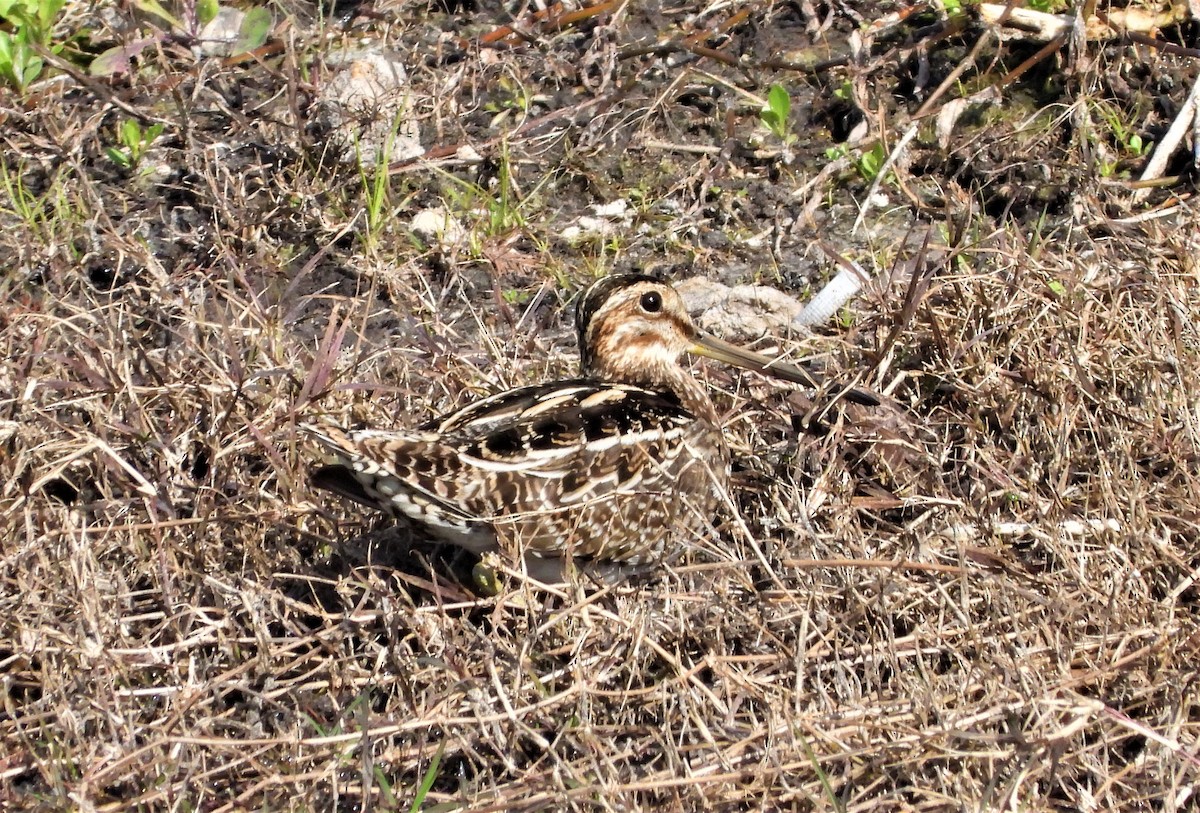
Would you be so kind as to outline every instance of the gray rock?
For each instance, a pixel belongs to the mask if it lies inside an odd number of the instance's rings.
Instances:
[[[320,88],[316,102],[319,116],[342,142],[342,159],[347,162],[357,162],[364,166],[374,166],[386,150],[389,163],[417,157],[426,152],[419,139],[419,128],[411,113],[410,89],[405,68],[397,57],[376,48],[346,49],[327,55],[325,62],[331,73]],[[395,133],[389,149],[388,143]]]

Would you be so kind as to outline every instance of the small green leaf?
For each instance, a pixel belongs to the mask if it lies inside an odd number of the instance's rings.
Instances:
[[[1066,289],[1064,285],[1057,280],[1048,280],[1047,285],[1052,292],[1058,296],[1064,296],[1066,293]]]
[[[65,4],[65,0],[39,0],[36,7],[38,20],[42,32],[48,34],[50,29],[57,18],[61,10]]]
[[[185,29],[180,20],[169,12],[156,0],[134,0],[135,5],[140,9],[145,12],[161,19],[174,29],[181,32]]]
[[[94,58],[88,68],[89,73],[94,76],[109,76],[126,73],[132,70],[132,59],[140,54],[147,47],[159,40],[155,37],[147,37],[109,49],[101,53]]]
[[[273,26],[273,21],[270,11],[263,7],[253,7],[246,12],[239,30],[239,36],[231,51],[235,54],[245,53],[254,50],[264,44]]]
[[[131,167],[131,161],[129,156],[123,151],[113,147],[108,147],[105,151],[108,158],[121,167],[127,169]]]
[[[21,83],[22,87],[26,87],[34,81],[41,73],[44,66],[43,60],[39,57],[31,57],[24,65],[22,72]]]
[[[102,77],[114,76],[129,71],[131,67],[131,61],[123,46],[116,46],[102,52],[94,58],[88,67],[88,73],[93,76]]]
[[[13,35],[0,30],[0,75],[6,78],[13,86],[22,91],[39,76],[45,64],[29,45],[29,28],[21,27]]]
[[[861,154],[856,163],[856,167],[860,175],[867,181],[874,181],[885,164],[887,157],[882,144],[877,144],[872,149]]]
[[[203,26],[215,19],[219,10],[219,4],[217,0],[199,0],[196,4],[196,14],[198,22]]]
[[[140,144],[142,137],[141,128],[137,121],[133,119],[129,119],[122,123],[119,139],[121,143],[129,147],[135,147]]]
[[[788,127],[788,121],[790,113],[790,98],[786,90],[782,85],[775,84],[770,87],[766,104],[760,111],[760,119],[767,128],[780,139],[789,140]]]
[[[786,124],[790,114],[790,106],[791,102],[790,97],[785,88],[779,84],[774,84],[770,89],[768,96],[768,104],[769,108],[775,115],[781,124]]]

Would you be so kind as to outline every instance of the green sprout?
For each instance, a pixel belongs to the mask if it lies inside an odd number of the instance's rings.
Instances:
[[[163,125],[159,123],[154,124],[144,129],[135,119],[128,119],[122,123],[117,132],[118,146],[106,148],[106,155],[115,163],[124,169],[131,169],[139,165],[147,151],[154,141],[163,131]]]
[[[768,94],[767,103],[760,111],[759,115],[762,122],[769,130],[785,144],[790,144],[796,140],[796,136],[790,132],[788,125],[791,107],[791,99],[786,89],[781,84],[772,84]]]
[[[874,182],[885,164],[887,156],[882,143],[877,143],[873,148],[863,153],[854,161],[855,167],[861,177],[868,182]]]

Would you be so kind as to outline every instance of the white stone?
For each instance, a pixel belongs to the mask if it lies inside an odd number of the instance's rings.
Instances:
[[[421,211],[415,214],[410,222],[410,231],[428,243],[444,246],[451,246],[460,244],[466,235],[466,231],[458,220],[443,207],[433,207]]]
[[[364,166],[375,166],[385,154],[389,163],[406,160],[422,155],[425,151],[419,140],[419,128],[410,108],[410,90],[404,65],[395,57],[377,49],[349,49],[327,55],[325,60],[331,74],[320,88],[316,103],[333,131],[344,140],[342,159],[348,162],[357,161]]]
[[[625,219],[628,211],[629,205],[627,201],[623,199],[618,199],[606,204],[594,204],[589,207],[597,217],[612,219]]]
[[[213,19],[203,26],[197,36],[193,51],[200,57],[216,56],[221,57],[233,56],[233,47],[240,37],[240,31],[245,15],[242,10],[221,6]]]

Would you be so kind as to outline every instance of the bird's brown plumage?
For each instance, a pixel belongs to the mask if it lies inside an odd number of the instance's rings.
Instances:
[[[808,372],[715,341],[695,329],[676,290],[664,282],[639,274],[601,278],[580,298],[576,312],[581,358],[581,378],[514,389],[476,402],[416,430],[344,432],[330,427],[309,430],[338,460],[314,472],[313,484],[416,522],[434,535],[479,553],[500,549],[525,554],[528,560],[589,560],[644,566],[667,558],[673,537],[708,524],[728,475],[729,454],[712,404],[701,384],[679,362],[685,352],[709,355],[793,381],[816,383]],[[852,390],[863,401],[873,398]]]

